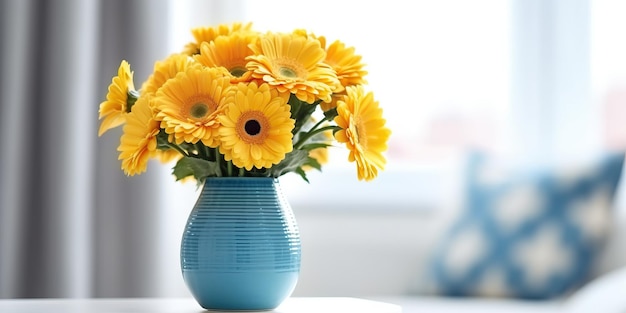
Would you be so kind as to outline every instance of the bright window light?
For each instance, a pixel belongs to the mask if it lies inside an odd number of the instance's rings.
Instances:
[[[189,28],[238,21],[252,21],[255,29],[261,31],[290,31],[301,28],[326,37],[328,41],[339,40],[354,47],[367,67],[369,87],[380,104],[392,133],[387,154],[388,166],[373,182],[358,182],[356,172],[356,165],[347,161],[347,150],[341,146],[331,149],[330,162],[323,169],[323,173],[312,172],[308,175],[313,187],[294,174],[285,175],[281,180],[293,206],[319,208],[339,206],[343,208],[358,207],[414,208],[427,206],[449,190],[446,173],[453,173],[446,160],[458,157],[458,152],[470,146],[494,148],[499,144],[509,110],[510,60],[510,1],[493,0],[385,1],[359,1],[239,0],[235,1],[174,1],[171,10],[173,25],[170,41],[174,52],[191,39]]]
[[[301,1],[276,0],[272,1],[244,1],[246,20],[253,21],[255,28],[264,31],[290,31],[298,27],[326,37],[328,41],[339,40],[356,49],[367,65],[369,86],[382,107],[389,126],[393,132],[389,143],[388,166],[374,182],[357,182],[355,164],[347,162],[347,151],[341,147],[331,150],[331,163],[324,167],[322,174],[312,173],[310,179],[314,188],[300,181],[299,177],[284,177],[290,197],[295,205],[319,208],[330,207],[416,208],[427,206],[449,191],[444,160],[458,156],[459,151],[469,146],[492,148],[500,141],[500,130],[509,109],[510,17],[508,1],[492,0],[470,1],[454,0],[432,1]]]

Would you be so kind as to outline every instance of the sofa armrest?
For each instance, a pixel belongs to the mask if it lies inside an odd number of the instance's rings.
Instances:
[[[626,298],[624,293],[626,290],[626,266],[603,275],[595,279],[570,296],[564,303],[568,313],[581,313],[592,312],[615,313],[622,313],[626,312]]]

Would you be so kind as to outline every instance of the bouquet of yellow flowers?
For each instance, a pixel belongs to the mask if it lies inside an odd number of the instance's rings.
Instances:
[[[238,176],[277,177],[289,172],[295,172],[307,180],[306,171],[311,168],[320,170],[327,157],[327,150],[335,140],[349,148],[349,161],[356,162],[358,180],[373,180],[387,163],[384,154],[390,134],[378,103],[366,88],[364,65],[354,49],[337,40],[327,46],[325,38],[300,29],[287,33],[253,31],[252,24],[234,23],[191,29],[195,41],[187,44],[182,51],[155,63],[153,72],[142,84],[139,91],[135,88],[129,63],[123,60],[109,87],[106,99],[99,106],[100,136],[110,129],[124,125],[118,149],[122,170],[129,176],[145,172],[149,159],[155,158],[164,162],[175,162],[173,173],[177,180],[193,177],[199,184],[209,177]]]

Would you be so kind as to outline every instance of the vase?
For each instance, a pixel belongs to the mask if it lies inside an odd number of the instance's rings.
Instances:
[[[192,295],[203,308],[211,310],[228,310],[239,311],[270,310],[275,308],[291,295],[296,285],[299,276],[301,255],[300,235],[292,209],[283,194],[278,179],[273,178],[239,177],[206,178],[198,199],[189,216],[183,234],[180,251],[182,275],[185,282]]]

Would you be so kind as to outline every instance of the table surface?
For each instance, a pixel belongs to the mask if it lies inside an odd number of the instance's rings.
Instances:
[[[189,313],[224,312],[222,311],[208,311],[199,306],[193,298],[130,298],[108,299],[98,298],[94,299],[6,299],[0,300],[0,312],[25,313],[119,313]],[[273,311],[262,311],[269,313],[317,313],[321,312],[328,313],[402,313],[400,306],[383,302],[356,298],[342,297],[296,297],[288,299]]]

